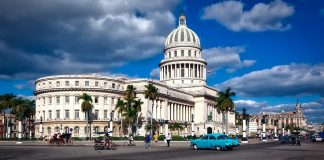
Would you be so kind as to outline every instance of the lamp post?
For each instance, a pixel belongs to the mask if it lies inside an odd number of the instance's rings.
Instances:
[[[42,115],[40,118],[40,136],[42,139],[43,135],[43,128],[42,119]]]
[[[248,141],[246,135],[246,119],[243,119],[243,129],[242,127],[243,130],[242,143],[248,143]]]
[[[194,114],[192,114],[191,117],[191,134],[193,137],[195,133],[194,132]]]
[[[278,140],[277,132],[277,128],[278,120],[275,120],[274,123],[275,126],[274,131],[274,140]]]
[[[266,115],[263,115],[263,120],[262,118],[263,124],[262,137],[262,141],[267,141],[266,136],[265,129],[265,125],[267,122]]]
[[[185,138],[186,138],[188,133],[187,132],[187,128],[188,122],[186,122],[184,123],[185,127]]]
[[[165,120],[164,122],[165,126],[165,136],[169,135],[168,134],[168,124],[169,120]]]
[[[113,128],[113,122],[114,110],[112,110],[110,114],[110,118],[109,131],[110,131],[109,135],[112,136]]]

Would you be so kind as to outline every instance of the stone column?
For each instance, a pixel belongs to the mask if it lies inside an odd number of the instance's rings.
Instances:
[[[166,121],[164,125],[165,125],[165,136],[168,135],[169,131],[168,133],[168,121]]]
[[[246,121],[247,120],[243,119],[243,132],[242,143],[248,143],[248,141],[246,135]]]
[[[262,141],[267,141],[266,137],[265,128],[265,124],[263,124],[262,137]]]

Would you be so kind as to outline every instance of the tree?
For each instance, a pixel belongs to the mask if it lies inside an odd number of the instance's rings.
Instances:
[[[91,111],[93,107],[92,103],[92,99],[91,96],[85,93],[83,93],[82,96],[79,97],[79,101],[81,99],[84,101],[81,104],[81,111],[85,113],[86,117],[87,133],[87,135],[89,131],[90,133],[90,140],[91,138],[91,130],[89,126],[89,119],[90,111]]]
[[[226,134],[228,134],[228,120],[227,113],[234,110],[234,101],[230,98],[236,95],[236,93],[234,92],[232,92],[230,87],[229,87],[224,91],[226,92],[219,92],[218,98],[217,96],[215,100],[217,102],[216,107],[218,112],[222,112],[223,116],[222,130],[224,130],[224,121],[226,121]]]
[[[122,121],[123,117],[122,117],[124,112],[125,112],[127,108],[126,107],[127,103],[122,100],[123,99],[118,99],[116,106],[116,110],[118,110],[118,113],[121,114],[121,130],[123,135],[123,125]]]
[[[5,115],[6,110],[7,110],[13,107],[14,103],[14,99],[17,97],[13,94],[11,93],[7,93],[3,95],[2,95],[0,100],[0,104],[4,117],[3,115],[4,119],[4,125],[8,124],[8,120],[6,118],[6,113]],[[7,132],[7,127],[3,127],[6,129],[4,130],[6,134]]]
[[[14,100],[14,106],[12,112],[15,115],[19,122],[18,128],[19,132],[18,138],[22,138],[22,122],[25,117],[25,115],[27,107],[28,103],[27,105],[27,100],[23,99],[20,96],[19,98]]]
[[[184,129],[183,128],[179,123],[172,123],[174,124],[170,124],[169,127],[170,130],[173,131],[177,130],[178,131],[178,135],[180,135],[179,131]]]
[[[145,98],[151,100],[152,102],[151,118],[151,127],[153,124],[153,114],[154,100],[156,100],[157,99],[159,95],[158,91],[158,87],[157,89],[153,84],[149,83],[151,84],[145,85],[146,90],[144,92]],[[152,126],[150,130],[152,136],[153,131],[152,133]]]
[[[32,135],[32,127],[34,127],[30,124],[32,124],[31,121],[32,118],[35,114],[35,100],[30,100],[26,99],[26,107],[24,115],[26,119],[27,117],[28,119],[28,123],[29,121],[28,126],[29,134],[30,138]]]

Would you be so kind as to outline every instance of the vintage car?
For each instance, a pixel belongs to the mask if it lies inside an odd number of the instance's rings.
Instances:
[[[239,146],[239,142],[237,138],[231,138],[227,136],[224,134],[206,134],[200,139],[191,140],[190,145],[191,143],[192,148],[196,150],[199,149],[218,149],[216,150],[226,149],[230,150],[231,149],[234,147]]]

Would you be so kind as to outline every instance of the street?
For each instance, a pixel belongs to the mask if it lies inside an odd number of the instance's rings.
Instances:
[[[324,156],[324,143],[312,143],[308,142],[303,144],[300,146],[293,146],[289,144],[267,143],[243,145],[229,151],[205,150],[193,150],[185,143],[168,148],[160,145],[162,143],[154,144],[152,145],[151,149],[145,149],[141,144],[135,147],[125,146],[119,146],[117,150],[114,151],[110,150],[94,150],[92,146],[54,146],[54,147],[35,145],[0,145],[0,159],[22,159],[26,160],[31,159],[47,159],[45,160],[56,159],[63,160],[72,159],[89,160],[94,159],[98,160],[103,159],[111,160],[142,159],[140,160],[149,159],[151,160],[164,159],[180,160],[185,159],[195,159],[206,160],[211,159],[224,160],[235,159],[246,160],[250,159],[263,160],[271,159],[272,160],[283,160],[322,159]]]

